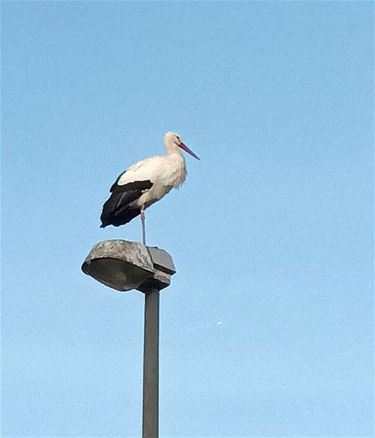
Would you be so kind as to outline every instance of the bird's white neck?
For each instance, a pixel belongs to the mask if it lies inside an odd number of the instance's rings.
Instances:
[[[167,147],[167,153],[166,158],[170,163],[173,176],[172,178],[173,184],[175,188],[179,187],[185,180],[187,175],[185,159],[180,148],[176,145],[173,147]]]
[[[167,152],[167,156],[177,164],[175,165],[178,165],[184,167],[186,166],[185,159],[185,158],[181,150],[177,147],[174,149],[168,149]]]

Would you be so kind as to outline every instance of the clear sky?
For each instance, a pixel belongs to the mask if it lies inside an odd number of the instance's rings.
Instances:
[[[186,157],[189,173],[186,183],[147,211],[148,242],[172,253],[177,269],[172,286],[161,294],[160,437],[373,437],[373,331],[372,260],[373,36],[373,3],[361,2],[28,2],[2,2],[2,96],[3,144],[2,265],[2,437],[139,437],[141,428],[143,295],[137,292],[117,294],[84,275],[79,268],[92,246],[100,240],[119,238],[138,240],[142,237],[139,219],[122,228],[99,229],[101,208],[112,182],[122,170],[139,159],[164,152],[162,137],[167,130],[177,130],[202,161]]]

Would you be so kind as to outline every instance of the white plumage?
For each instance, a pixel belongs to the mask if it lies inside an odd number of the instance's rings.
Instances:
[[[185,160],[180,149],[184,150],[194,157],[199,159],[182,141],[179,135],[173,132],[167,132],[164,137],[164,141],[167,151],[166,155],[147,158],[132,165],[124,172],[120,175],[110,189],[111,195],[104,205],[101,217],[102,227],[109,225],[119,226],[127,223],[135,217],[141,214],[144,242],[145,240],[144,217],[144,210],[167,194],[173,188],[177,188],[185,181],[187,173]]]
[[[159,200],[173,188],[177,188],[185,181],[187,173],[184,157],[179,153],[175,153],[164,156],[154,156],[138,162],[131,166],[127,170],[120,178],[117,184],[121,186],[131,182],[138,181],[150,180],[153,184],[151,188],[145,190],[139,198],[134,203],[140,208],[143,204],[147,207]]]

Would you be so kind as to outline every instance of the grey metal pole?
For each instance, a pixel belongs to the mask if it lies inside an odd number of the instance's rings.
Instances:
[[[142,434],[142,438],[158,438],[159,434],[158,430],[159,404],[159,297],[159,289],[153,289],[145,294],[144,338],[144,353],[143,376],[143,411]]]
[[[147,247],[141,243],[122,240],[118,239],[100,242],[93,247],[82,266],[83,272],[109,287],[122,292],[136,289],[145,294],[144,337],[143,393],[143,411],[142,438],[158,438],[159,388],[159,291],[169,286],[171,276],[176,272],[172,258],[166,251],[155,247]]]

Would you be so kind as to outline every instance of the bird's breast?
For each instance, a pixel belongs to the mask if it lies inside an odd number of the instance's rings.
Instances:
[[[185,181],[187,173],[183,157],[179,156],[175,157],[172,154],[161,158],[163,159],[157,163],[157,165],[149,179],[153,183],[152,187],[144,192],[137,202],[138,205],[150,205],[159,200],[169,192],[173,188],[177,188]]]
[[[156,170],[153,174],[151,180],[156,186],[168,186],[177,188],[185,181],[186,177],[186,168],[184,158],[179,154],[170,154],[161,158],[163,159],[159,162]]]

